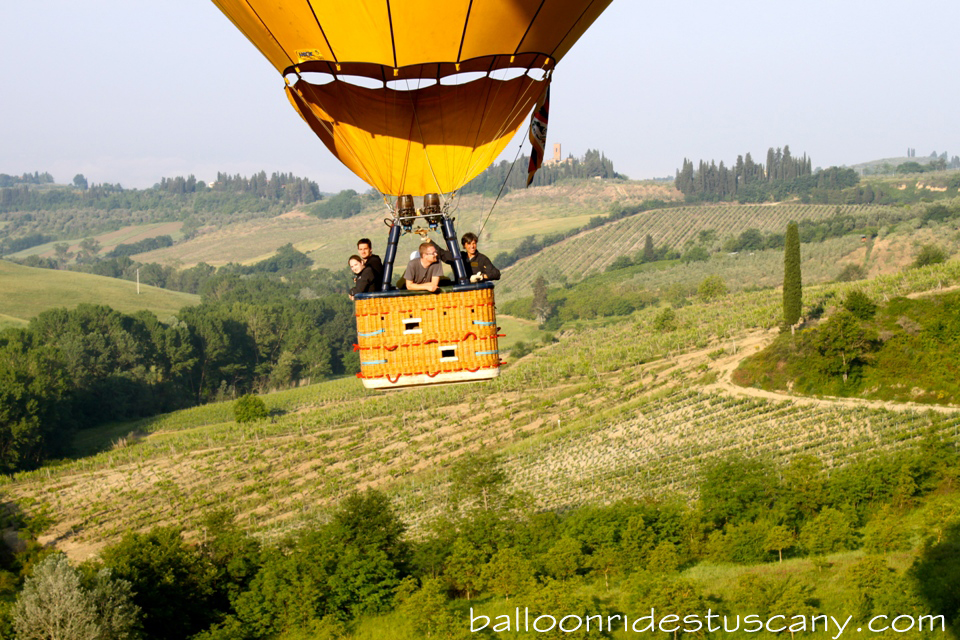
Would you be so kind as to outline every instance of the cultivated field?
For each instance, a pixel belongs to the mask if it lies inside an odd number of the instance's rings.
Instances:
[[[83,458],[9,478],[3,489],[5,496],[33,512],[47,512],[54,524],[44,537],[77,558],[85,557],[129,530],[144,530],[158,524],[179,523],[191,529],[211,506],[230,506],[248,529],[268,538],[326,517],[332,504],[352,490],[372,486],[388,491],[413,529],[446,507],[447,465],[464,451],[502,451],[512,489],[528,493],[532,508],[561,508],[631,496],[655,496],[669,491],[694,496],[702,463],[734,450],[780,461],[799,452],[815,453],[829,466],[843,463],[858,451],[902,447],[930,429],[956,440],[960,429],[960,409],[929,414],[923,410],[824,400],[748,398],[716,384],[735,358],[766,343],[779,321],[780,293],[770,290],[732,294],[713,302],[678,309],[678,329],[664,333],[653,330],[654,308],[608,324],[588,324],[509,366],[498,380],[487,383],[376,394],[364,391],[356,380],[344,379],[264,396],[276,415],[271,420],[240,426],[233,422],[228,402],[85,432],[78,445]],[[960,284],[960,261],[858,283],[876,298]],[[844,292],[851,284],[807,289],[807,300]]]
[[[719,204],[654,210],[640,213],[577,235],[519,262],[504,272],[503,282],[509,296],[528,295],[537,276],[543,274],[549,282],[555,282],[564,277],[573,283],[588,274],[601,272],[620,255],[633,256],[643,249],[645,238],[649,234],[657,246],[666,245],[679,250],[703,230],[714,230],[719,240],[753,228],[766,232],[784,233],[788,221],[826,220],[838,214],[860,214],[883,209],[866,205],[808,205],[780,203],[760,205]],[[697,271],[704,272],[703,266],[696,266]]]
[[[169,320],[181,307],[199,304],[199,296],[142,285],[138,296],[135,282],[76,272],[25,267],[0,259],[0,324],[4,315],[14,318],[7,324],[16,324],[17,320],[26,321],[45,310],[56,307],[72,308],[81,303],[106,305],[125,313],[131,313],[144,309],[151,311],[162,320]]]

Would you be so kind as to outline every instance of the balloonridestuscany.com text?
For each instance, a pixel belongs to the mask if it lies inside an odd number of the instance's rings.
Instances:
[[[516,607],[513,616],[506,614],[490,616],[475,612],[471,606],[469,615],[470,633],[488,630],[495,633],[512,632],[546,633],[558,630],[565,633],[594,630],[604,632],[622,630],[629,633],[695,633],[702,630],[712,633],[753,633],[763,631],[774,632],[829,632],[834,640],[849,632],[870,633],[908,633],[922,630],[946,632],[944,615],[877,615],[864,622],[853,622],[853,616],[771,614],[767,616],[719,614],[708,609],[706,613],[680,614],[669,613],[659,614],[651,607],[649,614],[635,616],[627,614],[569,614],[531,613],[528,607]]]

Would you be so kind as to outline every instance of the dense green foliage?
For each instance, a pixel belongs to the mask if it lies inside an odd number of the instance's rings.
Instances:
[[[224,274],[205,282],[202,305],[182,309],[176,323],[167,327],[146,311],[127,316],[104,306],[82,305],[73,310],[53,309],[40,314],[24,329],[9,329],[0,334],[0,464],[3,471],[34,467],[49,456],[63,456],[72,430],[111,421],[146,416],[255,390],[293,385],[303,379],[317,379],[357,371],[358,361],[351,348],[355,337],[351,303],[345,296],[308,294],[307,280],[294,278],[287,283],[262,277],[242,278],[236,274]]]
[[[733,376],[739,384],[770,389],[792,389],[802,393],[856,396],[936,403],[960,403],[960,376],[956,356],[960,351],[960,293],[951,293],[915,300],[897,297],[880,306],[863,293],[853,289],[839,302],[841,309],[815,327],[802,330],[795,335],[784,334],[763,352],[744,361]]]
[[[266,406],[262,399],[253,394],[246,394],[237,399],[234,403],[233,408],[234,418],[237,423],[245,423],[267,418],[269,414]]]
[[[791,326],[797,323],[801,315],[802,307],[802,288],[800,242],[798,227],[795,222],[790,222],[787,227],[785,238],[784,263],[783,298],[783,309],[784,325]]]
[[[364,200],[356,191],[349,189],[341,191],[336,195],[325,199],[311,206],[308,211],[319,218],[347,218],[359,214],[363,207]]]
[[[735,164],[728,167],[723,163],[700,161],[696,170],[692,161],[684,159],[682,168],[677,171],[675,185],[684,195],[687,202],[735,201],[740,203],[773,201],[778,202],[798,197],[802,203],[835,204],[888,204],[926,200],[932,194],[922,189],[903,191],[904,187],[874,182],[861,185],[859,174],[854,169],[835,167],[813,171],[808,157],[796,158],[790,155],[789,146],[768,150],[766,165],[754,162],[749,153],[738,157]],[[896,173],[917,173],[948,168],[944,158],[929,165],[921,165],[915,162],[905,163],[896,168]],[[960,187],[960,178],[955,178],[947,184],[950,190]]]
[[[53,236],[42,234],[44,233],[31,233],[15,238],[6,237],[0,240],[0,255],[17,252],[35,246],[47,243],[55,239]]]
[[[104,257],[109,258],[129,257],[137,254],[171,246],[174,244],[172,237],[168,235],[162,235],[144,239],[134,243],[122,244],[117,245],[114,249],[104,255]]]
[[[187,269],[178,269],[169,265],[137,262],[126,256],[99,258],[83,261],[67,266],[68,270],[134,281],[171,290],[197,294],[213,293],[222,281],[234,279],[238,276],[272,276],[285,282],[288,288],[307,297],[325,293],[341,293],[349,290],[349,281],[346,275],[336,274],[324,269],[310,270],[313,260],[303,253],[288,244],[278,248],[274,255],[252,265],[229,264],[216,268],[202,262]],[[54,269],[63,268],[62,262],[55,258],[46,259],[34,256],[18,261],[25,266]]]
[[[131,584],[125,580],[114,577],[110,569],[103,569],[86,577],[71,566],[63,553],[52,553],[34,566],[31,575],[26,579],[12,612],[16,637],[21,640],[46,640],[53,638],[76,640],[130,640],[139,637],[139,608],[132,603]]]
[[[960,218],[960,203],[932,204],[918,211],[906,209],[860,214],[839,214],[826,221],[802,220],[797,224],[800,243],[821,242],[829,238],[858,234],[866,238],[875,237],[881,228],[890,227],[905,221],[912,221],[916,224],[937,223]],[[729,238],[723,244],[722,249],[729,252],[750,251],[780,248],[784,247],[785,235],[773,232],[765,234],[757,229],[748,229],[738,236]],[[936,253],[931,254],[936,260]]]
[[[939,264],[945,262],[947,258],[946,252],[941,248],[935,245],[928,244],[921,247],[914,261],[913,266],[918,268],[934,264]]]

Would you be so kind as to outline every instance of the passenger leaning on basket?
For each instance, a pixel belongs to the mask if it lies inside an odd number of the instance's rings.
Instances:
[[[437,247],[428,241],[419,245],[419,257],[410,261],[404,275],[406,289],[434,292],[438,291],[440,279],[443,275],[443,268],[438,259]]]
[[[501,273],[487,256],[477,251],[478,236],[473,233],[465,233],[460,241],[465,251],[461,251],[461,255],[467,274],[471,282],[477,282],[481,280],[499,280]],[[437,249],[440,260],[449,264],[454,263],[454,257],[452,253],[431,241],[431,245]]]
[[[375,271],[369,264],[365,264],[362,258],[357,255],[352,255],[348,260],[349,269],[354,273],[354,285],[350,290],[350,299],[353,300],[355,295],[359,293],[366,293],[376,291],[377,284]]]

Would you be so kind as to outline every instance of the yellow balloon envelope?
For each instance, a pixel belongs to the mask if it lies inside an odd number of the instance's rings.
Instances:
[[[298,77],[286,90],[291,103],[330,151],[358,176],[386,195],[446,193],[456,190],[489,166],[519,129],[545,90],[554,66],[612,0],[212,0],[282,74]],[[315,72],[328,74],[333,80],[322,84],[309,83],[302,75]],[[365,78],[367,87],[350,80],[350,76]]]

